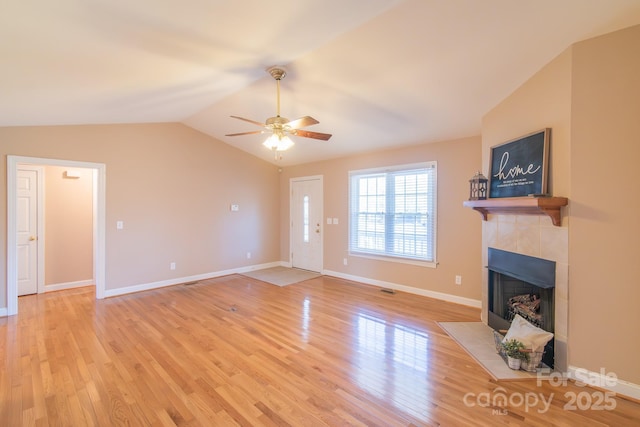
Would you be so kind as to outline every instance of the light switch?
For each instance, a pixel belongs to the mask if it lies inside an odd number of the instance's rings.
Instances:
[[[239,211],[239,205],[237,204],[233,204],[230,206],[230,210],[233,211]]]
[[[116,227],[119,231],[120,230],[124,228],[124,224],[123,221],[117,221],[116,223]]]
[[[337,225],[339,223],[338,218],[333,218],[333,221],[332,221],[334,225]]]
[[[331,218],[327,218],[326,223],[327,221],[327,225],[331,225],[332,224],[332,220]]]

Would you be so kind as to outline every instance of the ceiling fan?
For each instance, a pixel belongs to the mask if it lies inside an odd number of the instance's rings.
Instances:
[[[274,66],[267,70],[272,77],[276,80],[277,88],[277,103],[276,116],[268,118],[264,123],[237,116],[230,117],[248,122],[264,128],[263,130],[245,132],[229,134],[225,136],[234,136],[269,133],[271,134],[263,144],[264,145],[275,152],[277,157],[277,152],[286,150],[294,144],[288,136],[297,136],[316,139],[326,141],[330,139],[332,135],[324,133],[314,132],[301,129],[312,125],[319,124],[317,120],[309,116],[305,116],[291,121],[289,119],[280,116],[280,81],[286,76],[286,72],[282,67]]]

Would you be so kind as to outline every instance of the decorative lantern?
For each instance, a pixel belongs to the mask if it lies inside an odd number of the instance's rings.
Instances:
[[[479,170],[473,177],[473,178],[469,180],[470,184],[470,193],[469,200],[483,200],[487,199],[487,184],[488,180]]]

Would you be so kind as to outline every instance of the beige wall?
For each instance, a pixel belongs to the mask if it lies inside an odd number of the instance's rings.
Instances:
[[[277,261],[279,257],[279,234],[278,173],[276,167],[180,124],[145,124],[141,125],[112,125],[0,128],[0,153],[4,159],[0,165],[0,223],[6,224],[6,155],[14,155],[102,163],[106,165],[106,286],[108,290],[225,270],[250,265]],[[6,232],[0,240],[0,277],[6,277]],[[0,307],[6,307],[6,283],[4,279],[0,296]],[[231,212],[229,207],[233,203],[240,205],[239,212]],[[116,230],[117,220],[124,220],[124,230]],[[169,271],[170,262],[176,262],[176,271]],[[249,261],[245,256],[249,251],[253,254]]]
[[[44,207],[45,277],[44,281],[45,285],[56,285],[92,281],[93,277],[93,171],[89,169],[69,168],[54,166],[46,166],[44,170]],[[73,171],[80,178],[68,178],[64,175],[66,171]]]
[[[570,332],[571,336],[570,358],[572,364],[597,372],[603,368],[632,383],[640,384],[640,334],[637,329],[640,324],[640,222],[639,176],[640,141],[640,25],[631,28],[576,44],[573,49],[574,62],[572,79],[573,91],[572,107],[571,196],[570,258],[571,262]]]
[[[306,176],[323,175],[324,185],[324,217],[339,218],[339,225],[324,225],[324,269],[350,276],[376,280],[423,290],[448,294],[479,301],[481,277],[479,270],[481,263],[479,250],[481,242],[481,217],[470,209],[463,208],[462,203],[469,195],[469,180],[479,168],[481,164],[480,150],[481,144],[479,136],[458,140],[407,147],[285,168],[281,175],[280,187],[281,207],[281,260],[289,260],[289,244],[288,223],[290,178]],[[355,170],[413,163],[434,160],[438,162],[438,210],[437,247],[438,267],[434,268],[388,262],[359,257],[350,257],[348,253],[348,171]],[[455,285],[455,275],[463,276],[462,286]],[[348,266],[343,266],[343,258],[348,258]]]
[[[555,333],[561,341],[559,348],[568,359],[560,364],[597,372],[601,369],[631,383],[640,384],[640,370],[637,364],[640,341],[634,328],[640,323],[640,311],[636,306],[640,298],[640,263],[639,225],[636,212],[640,205],[634,186],[638,175],[635,163],[639,155],[640,79],[640,25],[619,32],[578,43],[560,55],[483,118],[482,151],[484,171],[488,172],[489,148],[496,144],[544,127],[552,127],[551,176],[551,194],[569,197],[569,207],[564,209],[562,227],[550,227],[548,220],[519,216],[498,216],[485,223],[483,233],[483,255],[488,245],[508,248],[517,252],[539,256],[557,261],[556,322],[567,322]],[[542,246],[551,246],[545,253]]]
[[[549,193],[556,196],[570,197],[569,155],[571,144],[571,53],[569,49],[557,57],[511,95],[483,117],[482,139],[484,172],[489,176],[489,161],[490,147],[547,127],[552,128],[549,169]],[[563,208],[562,227],[553,226],[549,217],[514,215],[490,215],[488,221],[483,224],[483,243],[482,247],[483,265],[486,265],[487,248],[491,247],[550,260],[556,262],[555,315],[555,368],[562,371],[568,369],[568,313],[569,261],[568,252],[569,208]],[[488,279],[485,269],[483,275],[483,319],[486,315]]]
[[[547,127],[552,129],[548,193],[558,196],[567,196],[570,191],[570,180],[569,167],[571,136],[571,50],[564,52],[544,67],[528,81],[483,117],[482,128],[482,143],[483,171],[489,177],[489,166],[490,147]]]

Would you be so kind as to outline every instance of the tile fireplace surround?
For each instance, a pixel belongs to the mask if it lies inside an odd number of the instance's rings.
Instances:
[[[562,220],[562,227],[554,226],[550,218],[545,216],[509,215],[490,215],[487,221],[482,221],[483,227],[482,240],[483,266],[487,266],[487,253],[489,247],[545,259],[556,262],[555,313],[555,371],[566,372],[568,368],[567,348],[568,322],[568,219],[566,215]],[[484,268],[483,275],[482,298],[482,321],[487,324],[488,288],[488,272]]]

